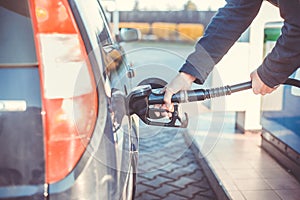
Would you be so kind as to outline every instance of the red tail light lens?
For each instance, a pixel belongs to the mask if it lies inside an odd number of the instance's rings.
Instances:
[[[70,173],[83,154],[89,141],[94,129],[97,113],[97,97],[95,81],[92,72],[83,43],[81,36],[72,16],[67,0],[31,0],[30,4],[34,21],[35,36],[38,52],[38,57],[42,82],[43,106],[45,138],[46,178],[46,183],[52,183],[60,180]]]

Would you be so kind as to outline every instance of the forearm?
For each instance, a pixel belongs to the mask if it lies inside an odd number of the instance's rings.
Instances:
[[[277,41],[276,45],[268,56],[267,55],[262,64],[258,69],[258,74],[264,83],[270,87],[273,87],[284,82],[300,65],[300,9],[300,3],[297,2],[297,0],[292,0],[283,5],[281,3],[281,10],[282,16],[285,20],[284,25],[282,29],[282,34]]]
[[[196,81],[198,83],[203,83],[209,74],[212,70],[215,64],[219,62],[250,24],[257,14],[261,5],[262,0],[228,0],[226,6],[220,9],[210,23],[205,32],[204,36],[200,39],[196,45],[194,52],[188,56],[186,62],[180,70],[181,71],[192,75],[197,78]]]

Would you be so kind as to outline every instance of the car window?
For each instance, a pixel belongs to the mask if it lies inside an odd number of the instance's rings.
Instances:
[[[32,23],[31,22],[27,0],[1,0],[0,3],[0,62],[0,66],[13,66],[32,65],[37,63],[36,53],[34,40],[33,35]]]
[[[107,46],[113,44],[110,33],[107,26],[106,21],[101,8],[98,1],[96,0],[84,0],[86,1],[75,0],[78,9],[81,14],[87,30],[88,32],[89,37],[90,37],[93,48],[97,48],[99,43],[103,46]]]
[[[36,52],[33,34],[33,30],[29,10],[28,0],[1,0],[0,3],[0,89],[1,93],[0,98],[0,111],[5,111],[4,104],[6,103],[1,100],[14,100],[18,101],[13,105],[15,110],[25,109],[32,106],[36,107],[40,107],[41,103],[40,94],[40,82],[37,64]],[[22,107],[18,107],[19,104]]]
[[[20,194],[33,194],[36,192],[35,196],[39,199],[43,199],[43,191],[38,191],[29,188],[22,191],[18,188],[25,188],[30,185],[43,185],[45,181],[44,171],[45,173],[44,142],[42,119],[40,77],[37,63],[36,52],[33,34],[32,24],[29,12],[28,0],[0,0],[0,99],[0,178],[0,199],[12,196],[16,197]],[[15,188],[14,192],[10,192],[11,188]]]
[[[105,80],[109,81],[111,85],[113,82],[124,83],[127,81],[125,80],[120,81],[119,77],[124,77],[124,72],[125,74],[127,69],[123,61],[123,52],[119,49],[117,44],[113,41],[109,27],[103,11],[101,6],[98,0],[74,0],[70,1],[73,5],[73,12],[75,13],[76,19],[82,34],[87,50],[89,53],[89,58],[95,59]],[[118,85],[117,88],[123,88],[123,86]],[[98,80],[97,75],[96,76],[96,80]]]

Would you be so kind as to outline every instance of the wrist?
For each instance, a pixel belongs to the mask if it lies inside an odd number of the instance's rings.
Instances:
[[[184,72],[180,72],[180,74],[179,72],[180,76],[184,78],[184,79],[190,83],[193,83],[196,79],[197,78],[193,76]]]

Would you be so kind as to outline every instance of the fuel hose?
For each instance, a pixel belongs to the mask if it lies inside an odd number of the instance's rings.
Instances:
[[[193,90],[181,91],[173,95],[171,99],[171,102],[176,103],[184,103],[198,101],[202,101],[206,99],[211,99],[217,97],[223,96],[230,95],[237,92],[246,90],[252,88],[252,84],[251,81],[250,81],[238,84],[229,86],[229,85],[217,88],[207,89],[199,89]],[[164,103],[164,94],[160,94],[154,93],[152,92],[149,96],[148,103],[149,105],[162,104]],[[282,84],[287,85],[294,86],[300,88],[300,81],[296,79],[289,78]]]

